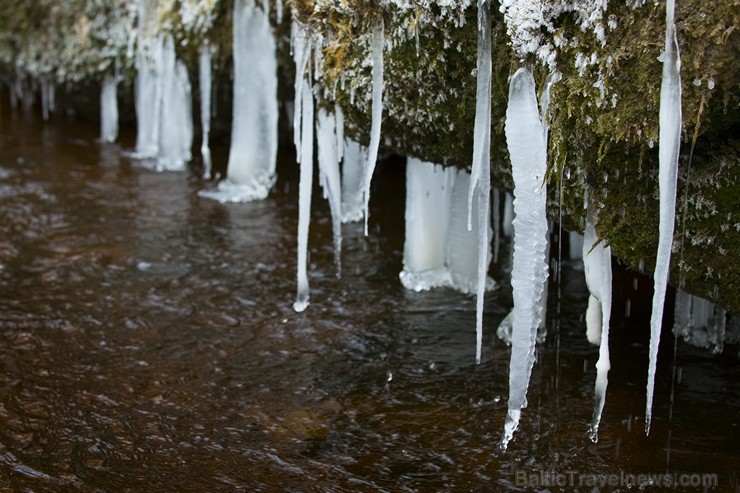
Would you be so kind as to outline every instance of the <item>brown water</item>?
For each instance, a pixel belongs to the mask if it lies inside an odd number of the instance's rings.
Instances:
[[[545,471],[588,483],[591,474],[716,473],[720,491],[740,491],[740,373],[735,346],[717,356],[679,344],[674,358],[672,337],[665,336],[658,371],[653,428],[649,438],[643,432],[650,285],[644,278],[634,292],[631,276],[617,278],[612,334],[612,370],[599,444],[590,443],[586,433],[592,410],[597,349],[585,342],[586,289],[579,266],[563,263],[561,284],[551,283],[548,341],[540,347],[521,427],[505,454],[497,450],[507,405],[509,350],[492,334],[512,305],[504,261],[491,270],[504,287],[486,297],[484,362],[475,366],[474,299],[448,290],[417,294],[405,291],[398,280],[403,244],[404,169],[401,162],[382,162],[375,177],[370,237],[363,237],[361,225],[344,226],[343,279],[334,278],[330,221],[326,203],[315,196],[310,243],[311,307],[300,315],[293,311],[297,217],[297,170],[289,155],[283,156],[278,184],[267,201],[224,206],[196,196],[205,185],[194,173],[155,173],[138,167],[115,145],[97,144],[97,127],[61,120],[49,124],[5,115],[0,126],[0,490],[15,491],[627,491],[627,486],[548,486]],[[625,318],[618,298],[632,297],[631,318]],[[700,491],[704,488],[679,488],[669,491]]]

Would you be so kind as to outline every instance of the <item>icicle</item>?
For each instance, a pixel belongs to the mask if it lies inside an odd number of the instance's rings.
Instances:
[[[403,270],[399,276],[405,288],[416,291],[428,290],[435,287],[452,285],[452,281],[447,266],[447,255],[452,194],[456,170],[424,162],[415,158],[407,158],[406,181],[405,240],[403,262]]]
[[[598,440],[598,432],[601,416],[606,398],[607,378],[610,367],[609,346],[609,330],[612,294],[611,248],[599,242],[594,225],[595,219],[593,211],[589,211],[586,222],[582,253],[586,282],[590,292],[588,309],[586,314],[587,332],[588,341],[599,345],[599,358],[596,364],[597,374],[595,384],[595,405],[589,432],[589,437],[595,444]],[[598,314],[601,320],[595,319]]]
[[[368,158],[366,167],[364,189],[364,201],[365,235],[368,234],[369,207],[371,182],[377,159],[381,133],[381,127],[383,104],[383,97],[384,83],[383,79],[384,67],[383,51],[384,47],[384,29],[382,17],[380,17],[373,27],[372,40],[371,44],[373,64],[372,71],[372,116],[370,142],[368,150]]]
[[[236,0],[234,4],[233,38],[234,84],[232,136],[226,180],[220,182],[215,190],[200,191],[199,195],[223,202],[243,202],[265,198],[274,184],[277,153],[278,131],[277,68],[275,49],[275,41],[267,12],[255,5],[254,0]]]
[[[115,75],[107,74],[104,78],[101,89],[101,98],[100,102],[101,108],[101,141],[111,143],[116,141],[118,134],[118,120],[119,116],[118,112],[117,91],[117,79]]]
[[[360,221],[363,217],[364,204],[363,199],[363,192],[365,180],[364,176],[365,166],[367,162],[367,149],[356,142],[351,140],[346,140],[344,146],[342,166],[342,184],[341,188],[342,194],[342,223]]]
[[[164,170],[177,171],[184,170],[191,157],[192,135],[192,99],[190,82],[185,65],[176,59],[173,36],[169,35],[165,38],[163,54],[162,96],[159,137],[159,146],[158,157],[156,165],[158,170]]]
[[[503,218],[503,228],[502,230],[505,237],[512,238],[514,233],[513,228],[514,213],[513,202],[513,197],[510,193],[506,193],[504,201]]]
[[[308,81],[304,80],[301,88],[302,101],[301,106],[302,110],[301,121],[302,146],[301,151],[299,197],[298,250],[297,277],[297,295],[293,307],[296,312],[303,312],[309,305],[309,287],[307,275],[307,248],[310,216],[311,196],[313,180],[313,128],[314,122],[313,95]]]
[[[491,238],[490,215],[484,218],[483,223],[479,222],[481,218],[476,214],[472,219],[472,230],[468,230],[468,192],[470,188],[471,176],[469,172],[461,169],[456,171],[451,200],[449,234],[447,252],[447,263],[451,276],[453,288],[464,293],[472,293],[477,291],[479,285],[478,276],[483,272],[485,289],[490,290],[496,287],[495,282],[487,274],[491,256],[490,251],[490,242],[484,245],[479,244],[479,240],[482,235],[479,229],[485,229],[486,237]],[[481,254],[478,249],[484,247],[485,269],[480,269],[478,262]],[[477,188],[474,200],[479,200]]]
[[[276,22],[277,24],[281,24],[283,19],[283,12],[284,8],[283,4],[283,0],[277,0],[276,5]]]
[[[652,406],[654,391],[654,384],[666,291],[668,279],[675,218],[676,191],[682,120],[681,111],[681,89],[679,49],[675,33],[674,18],[675,0],[668,0],[666,8],[666,29],[659,117],[659,178],[660,200],[659,240],[654,275],[654,293],[651,318],[651,333],[647,385],[645,431],[649,435],[652,415]]]
[[[206,179],[210,179],[212,171],[212,162],[209,141],[211,114],[211,108],[212,66],[212,48],[207,40],[200,49],[199,62],[200,100],[201,110],[201,120],[202,136],[201,153],[203,161],[204,171],[202,176]]]
[[[327,114],[322,107],[318,112],[316,126],[318,149],[318,158],[320,174],[320,181],[330,205],[332,221],[335,261],[337,278],[341,276],[341,253],[342,233],[341,186],[339,164],[339,151],[341,147],[336,124],[336,118]]]
[[[479,224],[484,224],[490,216],[490,140],[491,106],[491,26],[490,5],[488,0],[478,0],[478,35],[476,109],[474,129],[474,146],[470,187],[468,193],[468,230],[472,229],[473,198],[478,189],[478,202],[477,207]],[[476,362],[480,364],[482,347],[482,333],[483,307],[488,260],[486,256],[486,246],[490,242],[487,228],[478,228],[478,281],[476,301]]]
[[[143,159],[156,157],[159,151],[159,138],[162,96],[162,79],[160,75],[162,71],[164,38],[160,36],[155,40],[147,39],[140,37],[136,61],[137,73],[135,87],[135,105],[137,121],[137,133],[135,157]],[[146,20],[139,19],[139,35],[143,36],[142,30]]]
[[[474,146],[470,187],[468,195],[468,228],[472,229],[473,194],[476,186],[481,187],[480,181],[487,173],[490,178],[490,131],[491,109],[491,49],[491,27],[490,6],[487,0],[478,0],[478,37],[477,58],[476,109],[474,129]]]
[[[294,144],[296,151],[296,162],[301,163],[301,138],[302,92],[303,77],[306,72],[310,57],[310,44],[306,30],[298,21],[291,24],[291,30],[292,54],[296,69],[296,75],[294,83],[294,99],[293,118]]]
[[[50,89],[49,87],[50,83],[48,77],[45,76],[41,78],[40,85],[42,113],[42,117],[45,122],[49,119],[50,107]]]
[[[528,70],[522,68],[515,73],[510,82],[509,97],[505,126],[506,137],[511,159],[514,184],[515,231],[512,282],[514,304],[508,411],[500,446],[505,450],[518,426],[522,408],[526,406],[526,394],[535,357],[534,351],[539,320],[539,308],[548,271],[548,265],[545,257],[547,241],[546,192],[544,181],[546,170],[546,148],[543,128],[539,116],[533,76]]]
[[[492,260],[495,265],[498,261],[499,252],[500,246],[500,228],[501,230],[500,219],[501,210],[500,201],[500,190],[497,188],[493,188],[492,192],[493,196],[492,208],[493,212],[493,256]]]

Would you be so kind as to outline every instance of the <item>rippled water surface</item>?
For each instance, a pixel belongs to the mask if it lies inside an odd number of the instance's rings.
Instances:
[[[125,158],[121,147],[96,143],[97,127],[64,121],[43,125],[35,120],[4,116],[0,133],[0,489],[11,491],[626,491],[624,486],[549,486],[539,471],[575,472],[575,482],[590,474],[711,473],[719,478],[718,491],[740,491],[740,384],[736,346],[716,356],[679,344],[674,357],[673,338],[666,336],[661,350],[653,429],[647,438],[643,430],[650,286],[644,278],[635,292],[632,277],[617,278],[616,298],[632,298],[631,318],[625,318],[623,305],[615,303],[612,333],[612,369],[599,443],[591,444],[586,433],[592,410],[597,348],[586,343],[583,316],[588,298],[580,265],[563,263],[561,282],[551,282],[548,341],[540,347],[521,427],[506,453],[498,451],[508,392],[509,349],[494,337],[495,328],[511,307],[506,264],[508,245],[502,245],[502,261],[490,271],[503,287],[487,297],[483,363],[475,366],[474,299],[448,290],[419,294],[405,291],[398,280],[403,244],[404,171],[402,162],[383,162],[376,171],[370,237],[364,238],[361,225],[344,225],[343,278],[335,279],[328,207],[316,192],[310,242],[311,305],[305,313],[293,312],[297,216],[297,171],[290,154],[283,155],[277,187],[266,201],[226,206],[196,196],[206,184],[194,173],[154,173]]]

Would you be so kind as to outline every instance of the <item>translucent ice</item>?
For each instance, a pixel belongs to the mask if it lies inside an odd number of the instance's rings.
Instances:
[[[334,115],[330,115],[322,107],[317,114],[316,128],[318,149],[318,159],[320,175],[320,183],[329,202],[332,218],[333,237],[334,243],[336,271],[338,278],[341,274],[341,251],[342,235],[341,184],[339,164],[340,149],[343,145],[337,130],[337,121]]]
[[[342,164],[342,184],[341,188],[342,198],[342,222],[347,223],[361,220],[363,216],[364,205],[363,192],[365,180],[364,175],[365,166],[367,162],[367,149],[356,142],[351,140],[345,140]]]
[[[224,202],[242,202],[265,198],[274,184],[277,153],[278,127],[277,68],[274,38],[267,13],[252,0],[236,0],[234,4],[233,32],[234,85],[232,135],[226,179],[219,183],[215,190],[201,191],[199,195]]]
[[[104,78],[101,88],[101,100],[100,98],[101,114],[100,118],[101,126],[101,141],[111,143],[116,141],[118,134],[118,120],[117,83],[118,82],[116,76],[112,74],[107,74]]]
[[[666,290],[668,279],[674,228],[678,161],[682,121],[681,108],[681,88],[679,47],[675,33],[674,18],[675,0],[668,0],[666,7],[666,28],[659,116],[659,178],[660,200],[659,239],[654,276],[654,293],[651,318],[651,335],[649,351],[645,423],[646,435],[650,430],[654,385]]]
[[[599,425],[606,398],[607,378],[610,367],[609,346],[609,330],[612,294],[611,249],[598,240],[594,224],[595,219],[593,211],[589,211],[584,234],[583,249],[583,260],[586,282],[590,292],[589,303],[586,316],[587,330],[587,336],[590,342],[599,344],[599,357],[596,364],[597,372],[595,384],[595,405],[589,431],[589,435],[592,441],[597,442]],[[600,315],[600,320],[596,319],[596,315]]]
[[[372,73],[372,110],[371,131],[366,170],[364,176],[364,202],[365,236],[368,232],[370,188],[372,178],[376,164],[380,140],[383,104],[384,78],[384,63],[383,52],[385,43],[382,17],[375,23],[372,34],[372,58],[373,62]]]
[[[212,163],[209,142],[211,111],[212,64],[212,49],[207,40],[200,49],[199,60],[200,100],[201,116],[202,139],[201,148],[201,153],[203,161],[203,176],[207,179],[211,179]]]
[[[546,188],[544,184],[546,169],[546,148],[543,127],[538,110],[534,78],[528,70],[521,68],[513,75],[510,84],[505,126],[506,137],[512,164],[512,174],[514,181],[514,249],[512,283],[514,303],[508,410],[500,446],[505,449],[518,426],[522,408],[526,405],[526,394],[533,364],[537,330],[540,323],[540,305],[548,272],[546,257],[548,223],[546,217]]]

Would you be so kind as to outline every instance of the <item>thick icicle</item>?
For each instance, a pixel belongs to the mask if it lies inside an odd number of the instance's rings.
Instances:
[[[302,158],[300,163],[299,206],[297,278],[297,295],[293,307],[296,312],[303,312],[309,305],[309,287],[307,275],[307,260],[308,238],[310,218],[311,196],[313,181],[313,146],[314,104],[310,85],[307,80],[303,80],[301,92],[302,98],[301,106],[302,110],[301,120],[302,148],[300,152]]]
[[[176,60],[173,36],[169,35],[165,38],[163,54],[162,95],[159,137],[159,147],[156,168],[162,170],[179,171],[184,170],[191,157],[191,150],[193,133],[192,126],[192,101],[191,88],[186,67],[181,61]]]
[[[342,165],[342,183],[341,187],[342,195],[342,222],[345,223],[358,221],[362,219],[364,203],[363,200],[364,176],[365,166],[367,162],[367,149],[356,142],[351,140],[346,140],[344,147]]]
[[[118,136],[119,124],[118,104],[117,97],[117,85],[118,81],[116,76],[112,74],[107,74],[102,82],[100,103],[101,111],[100,121],[101,125],[101,141],[109,143],[115,142]]]
[[[510,82],[509,97],[505,126],[506,137],[512,164],[512,173],[515,187],[514,252],[512,283],[514,301],[511,361],[510,365],[508,410],[500,447],[505,450],[518,426],[522,408],[526,406],[526,394],[535,357],[534,352],[544,285],[549,270],[545,256],[547,244],[546,189],[544,182],[546,170],[546,148],[543,129],[538,110],[533,76],[528,70],[521,68],[515,73]]]
[[[383,56],[384,44],[384,28],[382,18],[378,18],[373,28],[371,45],[373,65],[372,70],[372,116],[370,142],[368,150],[368,156],[364,178],[364,205],[365,235],[368,234],[369,205],[370,197],[370,187],[377,159],[381,133],[381,126],[383,105],[384,77],[384,60]]]
[[[446,168],[409,157],[407,161],[406,180],[405,238],[403,262],[404,268],[399,277],[405,288],[416,291],[428,290],[435,287],[452,285],[450,273],[447,267],[447,255],[452,193],[456,172],[455,168]]]
[[[477,187],[478,191],[477,215],[479,224],[484,224],[490,215],[490,154],[491,110],[491,44],[491,25],[490,4],[488,0],[478,0],[478,33],[477,66],[476,109],[474,129],[474,145],[470,186],[468,193],[468,229],[472,229],[473,198]],[[490,242],[487,228],[478,228],[478,280],[476,304],[476,363],[481,361],[483,309],[488,260],[486,247]]]
[[[211,179],[212,167],[212,162],[209,141],[211,114],[211,109],[212,67],[212,49],[207,40],[201,48],[199,56],[200,105],[201,111],[201,122],[202,134],[201,153],[203,161],[203,177],[207,179]]]
[[[681,106],[680,58],[674,23],[674,0],[668,0],[666,7],[666,29],[659,117],[659,179],[660,201],[659,239],[654,276],[654,293],[651,318],[651,335],[649,351],[645,423],[645,433],[649,434],[652,415],[652,406],[654,391],[654,384],[665,299],[669,270],[674,228],[678,162],[682,121]]]
[[[254,0],[236,0],[234,4],[233,32],[234,84],[232,136],[226,179],[219,183],[215,190],[200,191],[200,195],[223,202],[243,202],[265,198],[274,184],[277,153],[278,125],[277,72],[275,41],[269,21],[268,13],[256,5]]]
[[[159,150],[159,138],[162,92],[162,77],[161,79],[164,37],[157,34],[158,1],[154,0],[139,0],[137,35],[137,50],[135,63],[137,72],[135,84],[135,106],[137,122],[137,131],[136,146],[134,157],[143,159],[156,157]]]
[[[336,118],[321,108],[317,115],[316,127],[318,150],[318,159],[320,174],[320,182],[330,206],[332,221],[336,271],[337,277],[341,277],[341,250],[342,236],[341,183],[339,165],[339,150],[343,143],[340,144]]]
[[[596,364],[597,374],[595,384],[595,405],[589,432],[589,436],[593,442],[597,442],[599,425],[606,398],[607,378],[610,367],[609,344],[609,330],[612,294],[611,248],[598,241],[594,224],[594,213],[590,211],[586,223],[582,253],[586,282],[590,292],[589,304],[586,316],[587,332],[590,341],[595,343],[598,332],[599,356]],[[600,320],[595,319],[594,314],[600,315]]]

